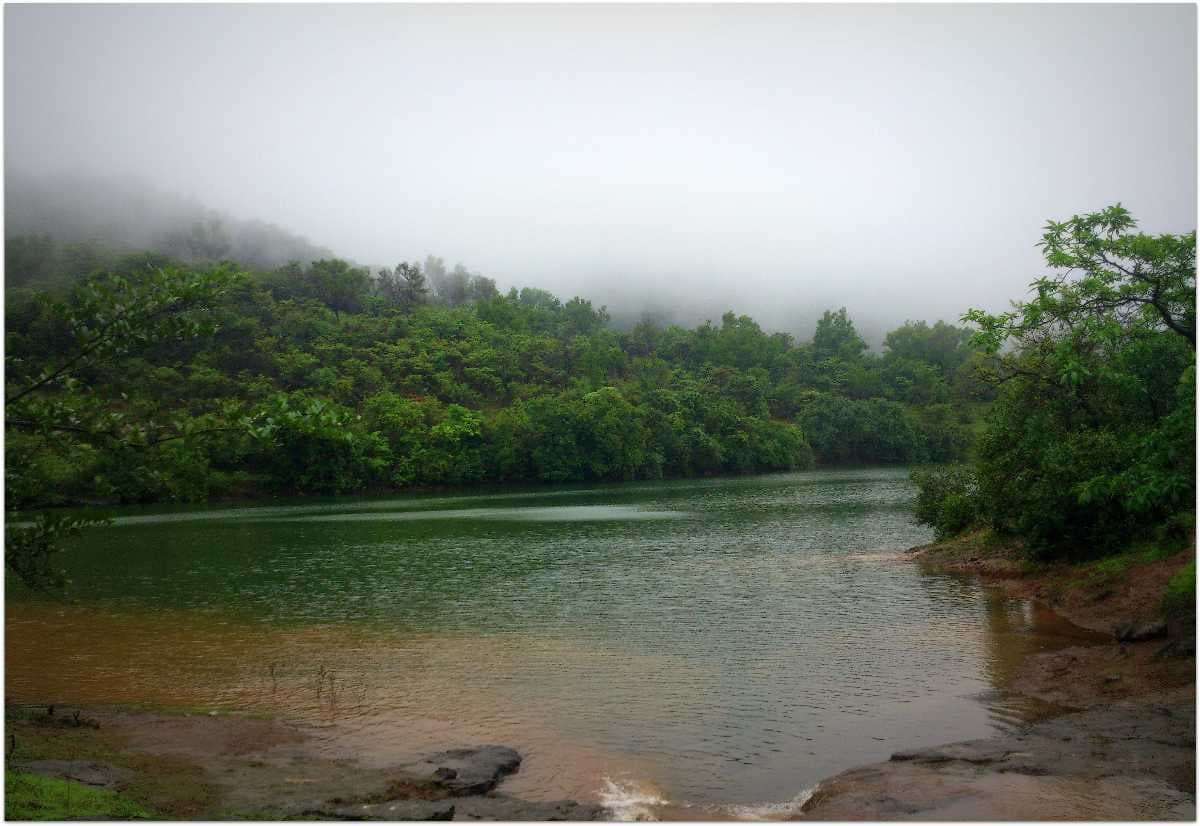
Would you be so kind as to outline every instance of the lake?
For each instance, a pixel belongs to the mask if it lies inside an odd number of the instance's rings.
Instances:
[[[820,471],[730,479],[279,502],[268,506],[118,509],[115,526],[88,531],[65,553],[69,601],[18,593],[10,584],[7,605],[7,697],[16,702],[132,703],[272,713],[310,729],[323,752],[383,765],[456,745],[509,744],[526,756],[521,770],[501,790],[528,798],[606,800],[622,814],[686,812],[692,818],[780,815],[821,778],[896,750],[989,735],[1034,713],[1003,688],[1024,651],[1068,643],[1072,632],[1026,604],[1007,601],[967,579],[925,573],[898,552],[932,538],[910,515],[915,492],[902,468]]]

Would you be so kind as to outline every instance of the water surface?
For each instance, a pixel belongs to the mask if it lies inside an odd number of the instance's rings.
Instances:
[[[897,552],[931,538],[910,516],[914,492],[903,469],[866,469],[713,480],[274,504],[261,507],[121,510],[115,526],[87,532],[67,553],[70,603],[10,592],[7,610],[7,689],[9,700],[69,703],[136,702],[274,712],[313,729],[323,750],[381,765],[433,749],[487,742],[511,745],[527,756],[521,772],[504,786],[511,793],[545,799],[635,797],[671,801],[671,811],[758,816],[769,815],[825,776],[906,748],[981,736],[1021,720],[1027,711],[1002,688],[1027,647],[1063,645],[1071,631],[960,578],[924,574]]]

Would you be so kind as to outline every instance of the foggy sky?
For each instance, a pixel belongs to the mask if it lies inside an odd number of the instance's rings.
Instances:
[[[679,307],[716,318],[726,307],[753,315],[770,329],[807,330],[823,308],[845,305],[862,328],[892,327],[908,318],[955,320],[969,305],[1000,309],[1042,271],[1036,243],[1044,221],[1122,201],[1150,232],[1185,232],[1196,225],[1196,14],[1194,5],[754,6],[471,6],[34,6],[5,6],[5,159],[8,172],[129,174],[242,217],[270,220],[360,263],[388,265],[434,253],[512,286],[535,285],[617,306]]]

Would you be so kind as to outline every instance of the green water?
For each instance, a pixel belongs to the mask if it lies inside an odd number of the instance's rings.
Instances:
[[[9,592],[9,696],[83,701],[143,699],[269,710],[313,728],[329,752],[383,764],[429,747],[488,741],[516,745],[528,759],[509,791],[546,798],[633,793],[729,812],[737,806],[785,802],[829,774],[903,748],[980,736],[1019,719],[1023,710],[1000,690],[1023,646],[1054,644],[1052,635],[1031,635],[1037,621],[1028,607],[1005,603],[970,581],[926,574],[894,552],[931,540],[910,514],[914,492],[903,469],[866,469],[713,480],[295,503],[164,512],[122,510],[115,526],[88,532],[67,554],[72,605],[51,604]],[[77,650],[65,663],[42,654],[46,647]],[[340,690],[313,689],[329,673]]]

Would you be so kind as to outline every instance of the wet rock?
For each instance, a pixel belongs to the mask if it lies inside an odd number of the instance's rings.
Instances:
[[[802,808],[798,818],[824,820],[1073,820],[1195,820],[1195,700],[1190,687],[1156,695],[1153,701],[1121,701],[1101,709],[1059,715],[992,738],[895,753],[890,761],[853,769],[822,782]]]
[[[489,745],[479,747],[455,749],[435,754],[416,762],[399,767],[400,776],[396,785],[403,786],[422,787],[443,792],[445,797],[457,797],[486,794],[494,789],[501,780],[518,769],[522,758],[515,750],[504,746]]]
[[[996,747],[986,741],[975,741],[965,743],[951,744],[946,746],[897,752],[890,757],[891,761],[935,764],[953,761],[962,761],[973,764],[987,764],[1003,760],[1010,753],[1002,747]]]
[[[572,801],[532,802],[502,795],[487,795],[456,798],[451,806],[444,801],[412,800],[394,800],[370,804],[332,805],[308,809],[300,815],[306,819],[375,820],[400,821],[441,820],[512,821],[579,821],[608,819],[608,811],[597,805],[582,804]]]
[[[1114,638],[1119,642],[1133,642],[1167,636],[1167,627],[1165,622],[1160,620],[1146,622],[1128,621],[1117,623],[1112,628]]]
[[[521,757],[515,750],[501,746],[483,746],[445,751],[399,767],[389,773],[390,782],[383,791],[356,797],[335,796],[322,802],[305,802],[287,811],[288,816],[314,819],[415,821],[422,820],[476,820],[525,821],[602,820],[609,816],[603,807],[570,801],[528,801],[493,793],[497,783],[520,767]]]

